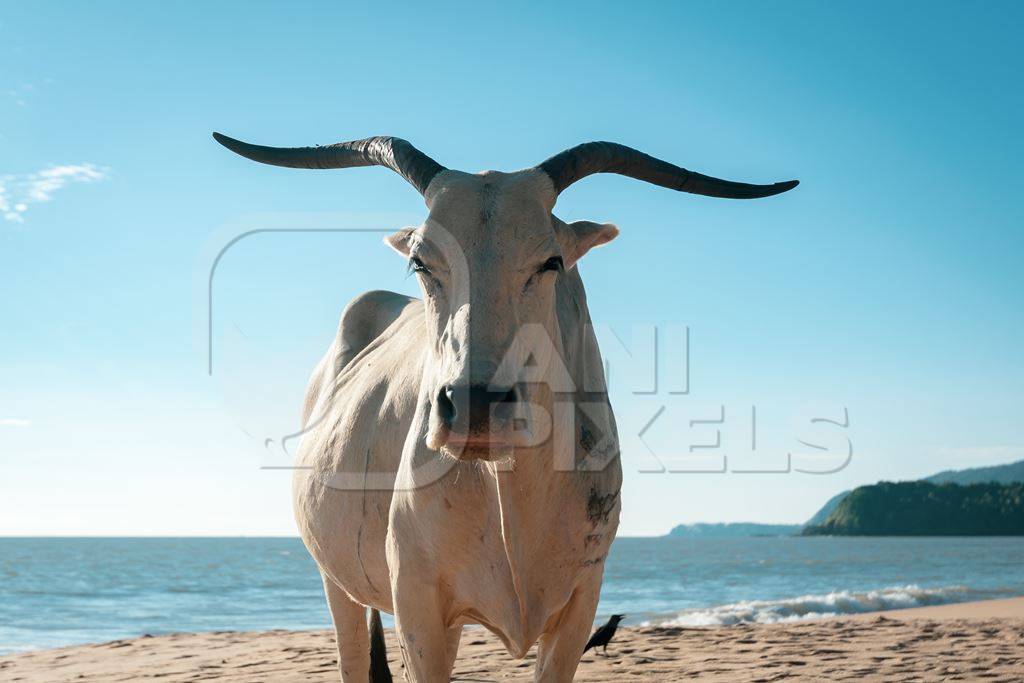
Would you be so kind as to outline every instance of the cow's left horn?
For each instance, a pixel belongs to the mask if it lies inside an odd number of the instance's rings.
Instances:
[[[550,177],[558,194],[576,181],[595,173],[615,173],[631,177],[674,190],[721,198],[744,199],[767,197],[787,191],[797,186],[800,181],[794,180],[766,185],[749,184],[723,180],[687,170],[620,144],[608,142],[589,142],[564,151],[541,163],[538,167]]]
[[[423,194],[436,174],[446,169],[405,140],[398,138],[381,136],[323,146],[288,148],[271,147],[249,144],[215,132],[213,136],[216,141],[239,155],[262,163],[293,168],[330,169],[378,165],[389,168],[400,174]]]

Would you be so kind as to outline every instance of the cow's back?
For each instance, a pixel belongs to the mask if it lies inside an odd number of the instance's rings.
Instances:
[[[422,301],[391,292],[373,291],[360,296],[345,308],[334,343],[312,375],[303,410],[304,433],[292,487],[296,521],[302,538],[322,571],[360,602],[391,612],[391,598],[385,550],[388,516],[395,476],[417,399],[425,355]]]

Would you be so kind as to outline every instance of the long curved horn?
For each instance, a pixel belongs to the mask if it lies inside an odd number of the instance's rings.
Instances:
[[[290,148],[283,148],[254,145],[214,132],[213,136],[216,141],[237,154],[258,162],[292,168],[329,169],[368,166],[385,166],[400,174],[423,194],[430,182],[437,173],[446,169],[403,139],[381,136],[323,146]]]
[[[767,185],[748,184],[724,180],[689,171],[621,144],[606,142],[589,142],[564,151],[541,163],[538,168],[544,171],[553,181],[556,193],[560,193],[571,184],[593,173],[614,173],[631,177],[674,190],[720,198],[745,199],[766,197],[785,192],[797,186],[800,181],[794,180]]]

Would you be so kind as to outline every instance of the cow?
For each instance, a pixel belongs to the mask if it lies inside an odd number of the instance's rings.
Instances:
[[[393,613],[407,678],[416,682],[449,681],[464,624],[481,624],[499,638],[511,656],[521,659],[538,642],[535,678],[539,681],[571,681],[594,623],[606,556],[619,524],[622,473],[616,427],[577,262],[591,249],[617,237],[615,225],[588,221],[562,222],[552,212],[561,191],[593,173],[616,173],[679,191],[724,198],[760,198],[790,190],[798,181],[759,185],[731,182],[692,172],[619,144],[598,141],[579,145],[524,171],[468,173],[445,168],[401,138],[381,137],[301,149],[252,145],[215,133],[216,141],[246,158],[276,166],[323,169],[376,165],[394,169],[422,194],[429,212],[423,225],[401,229],[384,239],[415,272],[423,297],[418,299],[382,290],[359,295],[344,309],[335,339],[311,377],[302,412],[303,430],[293,482],[294,514],[302,539],[319,568],[337,637],[340,674],[344,682],[380,680],[388,673],[372,674],[368,608],[375,642],[381,643],[379,611]]]

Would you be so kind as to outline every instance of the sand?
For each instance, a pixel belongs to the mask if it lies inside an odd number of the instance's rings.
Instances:
[[[863,615],[790,624],[695,628],[647,627],[621,629],[605,656],[586,653],[576,676],[577,681],[678,681],[698,678],[703,681],[848,680],[871,681],[950,680],[1024,681],[1024,597]],[[203,681],[284,683],[338,681],[333,635],[325,631],[307,632],[274,631],[253,633],[232,632],[167,635],[11,655],[0,658],[0,681],[60,682],[65,681]],[[531,681],[533,656],[521,661],[511,660],[494,637],[480,629],[465,629],[454,681]],[[401,680],[393,634],[387,633],[395,680]]]

